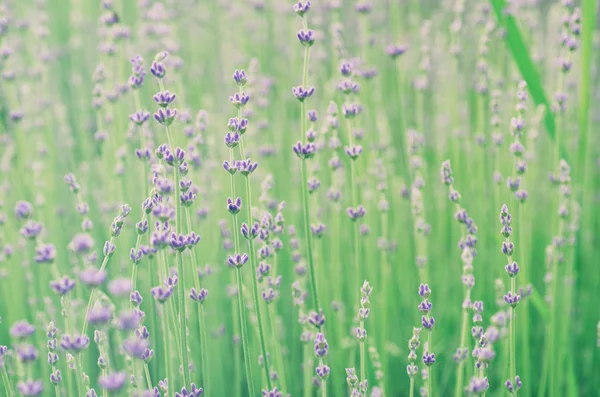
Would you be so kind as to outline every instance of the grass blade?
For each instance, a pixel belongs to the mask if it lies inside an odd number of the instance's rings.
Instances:
[[[526,44],[513,16],[504,13],[505,5],[505,0],[490,0],[500,25],[504,27],[506,31],[506,42],[512,54],[514,60],[523,78],[528,85],[528,88],[534,101],[538,105],[543,104],[547,110],[545,113],[545,126],[551,138],[554,139],[555,133],[555,122],[553,114],[549,109],[551,109],[549,102],[543,87],[539,72],[532,60]]]

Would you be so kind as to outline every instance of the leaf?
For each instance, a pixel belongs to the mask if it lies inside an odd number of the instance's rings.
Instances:
[[[591,80],[591,68],[593,48],[593,39],[597,10],[597,0],[582,0],[582,7],[581,60],[580,90],[580,94],[578,111],[580,138],[579,143],[579,153],[578,157],[579,163],[578,172],[581,173],[585,171],[585,152],[588,145],[587,138],[589,119],[590,94]],[[582,174],[582,181],[586,176]]]
[[[534,287],[531,294],[529,298],[532,305],[538,312],[544,321],[544,322],[548,322],[550,318],[550,311],[546,303],[537,290]]]
[[[506,31],[506,42],[512,54],[514,60],[523,78],[527,84],[532,97],[537,106],[543,104],[546,108],[544,123],[551,138],[554,139],[555,135],[555,122],[553,113],[550,111],[551,107],[543,87],[539,72],[532,60],[526,44],[513,16],[504,13],[505,4],[505,0],[490,0],[500,24]]]

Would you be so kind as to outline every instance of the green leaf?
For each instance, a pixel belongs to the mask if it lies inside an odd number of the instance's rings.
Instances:
[[[527,84],[532,97],[537,106],[543,104],[546,108],[544,123],[551,138],[554,139],[555,133],[555,122],[551,107],[543,87],[539,72],[532,60],[526,44],[513,16],[504,13],[505,4],[505,0],[490,0],[500,25],[504,27],[506,31],[506,42],[512,54],[514,60],[523,78]]]
[[[579,162],[578,172],[582,175],[582,180],[585,180],[585,175],[581,174],[585,169],[585,153],[588,145],[587,141],[587,137],[589,121],[589,116],[591,77],[591,68],[593,48],[593,39],[597,10],[597,0],[583,0],[581,6],[582,6],[581,63],[580,88],[579,95],[580,93],[578,112],[580,137],[578,158]]]
[[[532,305],[538,312],[544,321],[544,322],[548,322],[550,318],[550,311],[547,304],[536,289],[534,288],[529,298]]]

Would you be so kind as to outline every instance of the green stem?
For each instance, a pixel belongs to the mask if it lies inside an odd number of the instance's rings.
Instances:
[[[161,306],[163,310],[161,314],[163,333],[163,342],[165,358],[164,357],[167,375],[167,378],[170,383],[168,390],[168,396],[173,396],[174,385],[175,379],[173,372],[170,347],[170,344],[168,339],[169,331],[167,316],[167,308],[163,303]]]
[[[181,350],[183,361],[183,370],[184,386],[189,386],[190,377],[189,370],[189,361],[187,345],[187,322],[185,302],[185,269],[183,263],[183,259],[181,250],[176,252],[178,267],[178,275],[180,284],[177,289],[178,291],[179,317],[179,325]],[[176,213],[176,232],[178,236],[182,230],[182,212],[180,196],[181,194],[180,179],[181,179],[179,167],[175,166],[174,175],[175,173],[175,191]],[[167,125],[167,136],[171,135],[170,127]]]
[[[6,394],[7,397],[13,397],[13,393],[12,386],[10,382],[6,368],[5,364],[1,366],[1,370],[2,378],[3,381]]]
[[[91,291],[84,317],[84,323],[82,329],[81,335],[85,335],[87,330],[88,322],[87,317],[90,310],[93,304],[94,299],[97,288],[93,287]],[[106,255],[104,258],[99,271],[100,272],[104,271],[110,259],[111,255]],[[112,245],[114,241],[114,236],[111,236],[109,243],[109,245]]]
[[[207,343],[207,338],[205,316],[203,303],[198,303],[198,316],[200,336],[200,342],[201,348],[200,357],[202,373],[203,386],[205,395],[208,395],[210,389],[208,384],[210,379],[208,372]],[[192,225],[190,211],[189,207],[185,207],[185,213],[188,233],[191,233],[192,229]],[[198,264],[194,247],[190,251],[191,253],[192,269],[196,273],[198,269]],[[198,274],[193,274],[194,284],[199,293],[201,287],[200,286]]]
[[[258,288],[258,283],[255,276],[257,269],[257,265],[256,254],[254,246],[254,241],[250,238],[249,243],[250,257],[253,283],[252,281],[254,303],[257,319],[257,323],[262,355],[263,355],[263,360],[268,390],[271,390],[271,382],[269,365],[264,334],[264,330],[262,321],[260,296]],[[248,222],[251,223],[251,190],[248,178],[246,178],[246,189],[248,218]]]
[[[464,363],[464,360],[460,359],[458,366],[457,373],[457,379],[455,387],[455,397],[463,396]],[[468,321],[468,309],[463,307],[461,331],[460,347],[461,351],[465,348],[466,342],[467,329]],[[466,300],[470,302],[470,291],[471,291],[468,287],[466,290]]]
[[[308,193],[306,184],[308,180],[305,160],[301,160],[301,180],[304,220],[304,228],[307,247],[307,252],[311,291],[315,306],[315,311],[319,312],[321,308],[318,296],[316,279],[315,274],[312,241],[312,236],[310,228],[310,211]],[[302,83],[303,88],[307,88],[308,82],[308,77],[310,54],[310,47],[306,46],[304,52]],[[305,102],[300,102],[301,141],[306,142],[306,119]],[[302,18],[303,29],[308,29],[308,24],[306,14]]]
[[[428,367],[427,385],[427,389],[428,391],[427,396],[433,396],[432,391],[433,393],[432,380],[432,370],[433,364]],[[428,349],[430,354],[432,354],[432,345],[431,341],[432,337],[432,330],[428,330]]]
[[[150,374],[149,371],[148,365],[145,361],[143,365],[144,369],[145,377],[147,384],[148,390],[152,390],[153,387]]]
[[[360,353],[360,371],[361,381],[364,382],[365,386],[365,395],[367,395],[367,388],[368,384],[364,381],[366,381],[366,369],[365,348],[365,344],[364,340],[361,340],[359,349]],[[362,318],[360,321],[360,328],[364,330],[364,321]]]
[[[283,362],[283,358],[281,350],[281,344],[277,332],[276,321],[276,317],[275,302],[271,302],[268,306],[267,314],[270,320],[272,335],[272,339],[279,371],[279,377],[281,381],[281,385],[282,391],[287,391],[286,377],[285,372],[285,368]]]
[[[321,382],[321,397],[327,397],[327,379],[322,379]],[[322,357],[319,361],[319,365],[321,366],[325,364],[324,363]]]
[[[240,267],[236,267],[236,277],[238,292],[238,306],[241,330],[242,338],[242,344],[244,357],[246,377],[248,386],[248,392],[250,397],[256,396],[253,383],[248,339],[247,322],[244,299],[243,296],[243,287],[241,269]]]

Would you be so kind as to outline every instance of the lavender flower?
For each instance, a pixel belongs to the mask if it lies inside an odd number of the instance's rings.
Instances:
[[[101,375],[98,380],[99,385],[103,388],[111,392],[116,392],[122,389],[128,376],[126,372],[116,372],[106,375]]]

